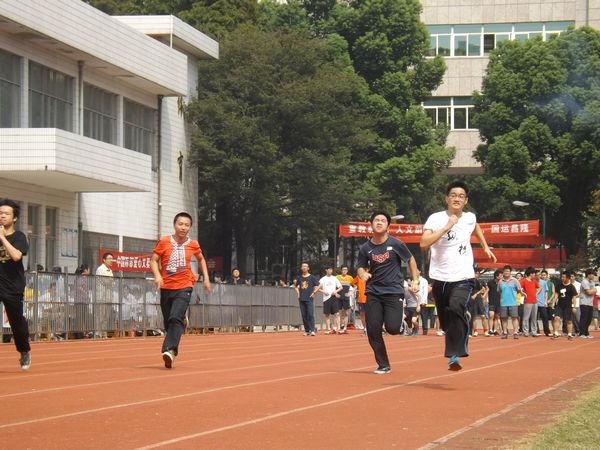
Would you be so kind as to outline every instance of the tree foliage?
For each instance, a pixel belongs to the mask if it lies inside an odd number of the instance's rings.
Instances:
[[[222,43],[219,61],[202,63],[200,69],[198,99],[190,104],[188,110],[189,117],[196,126],[193,143],[194,159],[200,170],[199,188],[209,202],[206,206],[215,206],[221,214],[220,226],[232,228],[238,250],[243,256],[246,247],[267,248],[270,244],[296,238],[296,230],[301,228],[308,244],[316,245],[330,234],[334,224],[347,215],[352,201],[355,180],[352,165],[352,155],[373,144],[374,136],[369,129],[369,117],[360,109],[360,100],[366,88],[364,82],[345,66],[344,59],[338,60],[326,41],[312,37],[304,33],[266,32],[251,28],[238,28]]]
[[[597,188],[600,166],[600,33],[593,29],[586,27],[566,32],[548,41],[536,40],[507,42],[492,53],[481,94],[476,94],[476,114],[474,121],[485,143],[476,150],[475,156],[483,165],[486,175],[480,182],[486,196],[487,214],[500,215],[502,210],[515,214],[516,210],[510,208],[511,201],[517,199],[526,201],[547,212],[549,234],[566,245],[570,253],[575,253],[586,244],[586,231],[583,225],[583,218],[591,203],[593,189]],[[527,211],[520,214],[531,217],[535,212]]]

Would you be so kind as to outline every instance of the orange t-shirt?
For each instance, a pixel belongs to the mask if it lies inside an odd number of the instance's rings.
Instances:
[[[357,299],[358,303],[366,303],[367,300],[366,295],[366,282],[364,281],[357,275],[354,279],[352,284],[358,286],[358,292]]]
[[[181,244],[177,244],[170,234],[161,238],[156,245],[153,252],[160,257],[160,269],[163,280],[163,289],[175,290],[193,287],[196,282],[196,275],[191,271],[190,261],[192,256],[199,258],[202,254],[199,243],[195,240],[188,239],[187,241]]]

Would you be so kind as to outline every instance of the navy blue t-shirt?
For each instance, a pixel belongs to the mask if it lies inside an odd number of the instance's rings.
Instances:
[[[397,239],[390,236],[384,243],[377,245],[370,240],[360,247],[357,265],[363,268],[369,268],[371,276],[366,285],[366,294],[370,293],[376,295],[404,295],[404,277],[401,270],[403,262],[407,263],[413,255],[404,243]]]
[[[298,278],[296,284],[299,290],[299,300],[307,302],[311,300],[310,297],[314,290],[319,284],[318,280],[312,275],[309,274],[306,278],[301,275]]]

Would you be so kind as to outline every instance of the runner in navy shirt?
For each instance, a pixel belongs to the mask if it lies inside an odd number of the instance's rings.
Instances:
[[[388,213],[383,211],[376,211],[371,216],[370,221],[373,232],[373,237],[360,247],[358,261],[358,276],[366,282],[366,321],[369,343],[373,349],[378,367],[373,373],[380,374],[390,373],[390,365],[384,340],[382,336],[382,329],[384,322],[386,331],[390,334],[399,334],[403,322],[404,277],[401,270],[403,262],[407,264],[411,274],[412,280],[416,280],[415,287],[410,287],[412,292],[418,292],[418,284],[419,272],[414,258],[404,243],[388,235],[388,229],[390,222],[390,217]]]

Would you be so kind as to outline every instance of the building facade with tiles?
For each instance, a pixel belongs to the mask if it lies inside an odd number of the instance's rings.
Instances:
[[[71,272],[82,262],[97,267],[101,249],[138,253],[150,252],[157,238],[172,231],[172,218],[178,211],[188,211],[195,218],[197,214],[197,171],[186,164],[191,138],[181,110],[189,97],[195,95],[197,83],[197,61],[218,58],[218,43],[173,16],[111,17],[79,0],[3,0],[0,4],[0,197],[8,197],[20,202],[22,213],[17,225],[30,238],[30,251],[24,262],[30,270],[40,264],[48,270],[57,267]]]
[[[571,26],[579,27],[585,25],[600,29],[600,1],[594,0],[421,0],[422,8],[421,20],[426,24],[431,37],[430,55],[443,55],[447,68],[442,84],[423,105],[435,123],[447,123],[450,128],[447,145],[456,147],[457,153],[449,172],[458,174],[479,173],[482,169],[472,157],[473,152],[481,141],[477,130],[470,123],[473,105],[471,98],[474,90],[480,91],[483,77],[488,63],[488,53],[504,40],[513,39],[524,40],[540,36],[545,40]]]

